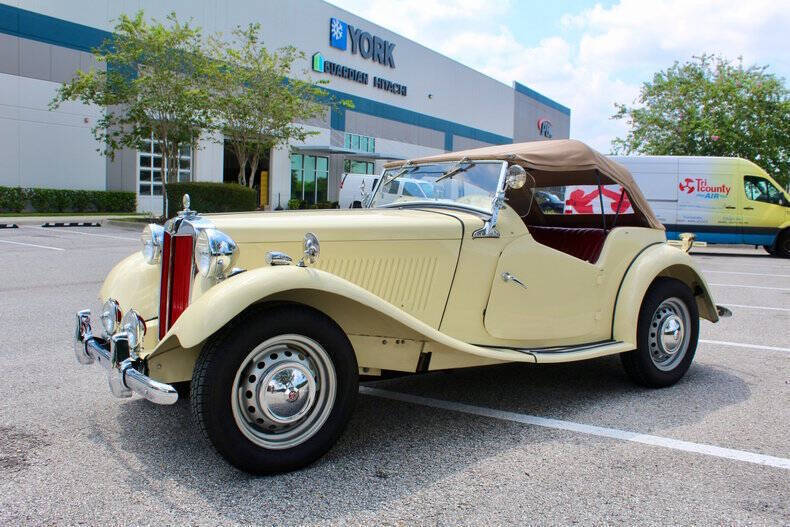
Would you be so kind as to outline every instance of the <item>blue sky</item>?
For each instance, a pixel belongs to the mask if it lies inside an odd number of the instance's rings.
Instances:
[[[625,122],[610,120],[615,102],[630,103],[637,97],[641,83],[651,78],[654,72],[703,53],[716,53],[733,60],[742,55],[746,64],[768,64],[770,72],[790,79],[790,0],[750,0],[746,2],[715,0],[618,0],[604,1],[572,0],[536,1],[512,0],[329,0],[334,4],[388,28],[508,84],[518,81],[571,108],[571,137],[583,140],[603,152],[608,152],[612,138],[626,134]]]

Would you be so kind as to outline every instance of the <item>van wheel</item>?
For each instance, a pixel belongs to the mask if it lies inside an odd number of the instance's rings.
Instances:
[[[643,300],[639,314],[637,332],[637,349],[621,354],[621,361],[627,373],[636,383],[646,387],[659,388],[673,385],[684,376],[691,364],[696,350],[699,330],[699,317],[696,302],[690,289],[683,283],[675,279],[659,278],[649,288]]]
[[[790,230],[786,229],[782,232],[781,232],[775,244],[775,248],[773,254],[779,257],[786,258],[790,258]]]
[[[764,250],[771,255],[775,255],[775,250],[773,246],[771,245],[763,245]]]
[[[194,368],[191,397],[193,415],[204,434],[219,454],[239,469],[256,474],[268,474],[298,469],[311,463],[327,452],[340,436],[351,415],[358,391],[358,369],[353,349],[345,334],[327,316],[309,308],[286,305],[271,309],[252,309],[211,339],[204,348]]]

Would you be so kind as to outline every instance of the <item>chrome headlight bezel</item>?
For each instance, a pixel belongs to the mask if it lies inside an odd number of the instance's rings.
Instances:
[[[206,277],[220,279],[225,278],[232,270],[238,256],[238,246],[232,238],[221,231],[212,228],[200,229],[195,243],[194,256],[195,265],[200,273]]]
[[[99,317],[106,335],[112,336],[117,331],[122,320],[122,312],[118,301],[110,297],[103,305],[101,313]]]
[[[161,259],[164,239],[164,228],[156,224],[148,224],[141,233],[141,242],[143,246],[141,252],[146,263],[153,265],[158,264]]]
[[[147,326],[142,316],[135,309],[130,309],[123,317],[120,323],[120,329],[128,334],[128,340],[130,351],[137,351],[142,345],[143,339],[147,331]]]

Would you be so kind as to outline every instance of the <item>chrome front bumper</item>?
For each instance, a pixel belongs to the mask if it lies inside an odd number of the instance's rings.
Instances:
[[[116,397],[123,398],[130,397],[133,392],[157,404],[174,404],[178,399],[178,394],[173,386],[156,381],[145,375],[135,368],[138,362],[129,346],[128,335],[124,332],[117,333],[108,340],[93,336],[90,319],[90,310],[83,310],[76,313],[76,325],[74,343],[74,351],[78,362],[85,365],[97,362],[107,370],[110,390]]]

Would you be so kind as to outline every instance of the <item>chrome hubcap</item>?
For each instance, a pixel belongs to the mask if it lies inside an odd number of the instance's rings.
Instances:
[[[663,371],[671,371],[683,358],[688,348],[689,340],[688,328],[690,327],[690,316],[684,301],[674,297],[663,301],[656,310],[652,318],[649,336],[650,357],[656,367]]]
[[[280,335],[264,342],[253,350],[242,363],[237,373],[231,398],[234,419],[242,432],[253,442],[262,447],[274,449],[290,448],[307,440],[319,430],[331,412],[336,395],[337,383],[334,367],[326,351],[316,342],[302,335]]]

